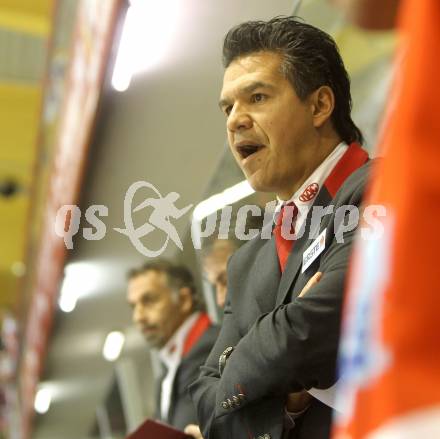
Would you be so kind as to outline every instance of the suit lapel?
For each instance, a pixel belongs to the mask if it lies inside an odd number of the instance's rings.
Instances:
[[[176,393],[178,389],[179,378],[179,374],[181,370],[182,364],[183,363],[185,359],[182,359],[182,360],[177,369],[173,381],[170,397],[170,402],[169,406],[167,419],[165,420],[166,422],[171,424],[173,423],[175,407],[177,399]]]
[[[288,258],[286,268],[282,276],[277,295],[276,306],[281,305],[285,300],[293,281],[297,276],[302,264],[303,253],[313,239],[309,239],[310,234],[311,220],[313,211],[313,207],[309,211],[303,227],[305,229],[303,235],[294,244],[293,249]],[[329,205],[332,199],[325,187],[323,187],[317,197],[313,206],[319,206],[325,207]]]

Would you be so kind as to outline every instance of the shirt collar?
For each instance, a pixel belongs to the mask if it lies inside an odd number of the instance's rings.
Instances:
[[[163,364],[169,369],[177,366],[180,362],[182,357],[183,347],[187,336],[193,326],[200,315],[200,312],[196,312],[192,314],[185,320],[168,341],[158,352],[159,357]]]
[[[307,210],[314,201],[317,194],[335,166],[348,149],[347,143],[341,141],[334,149],[306,180],[289,200],[282,200],[278,198],[278,203],[274,214],[278,214],[283,205],[293,202],[297,206],[299,213]]]

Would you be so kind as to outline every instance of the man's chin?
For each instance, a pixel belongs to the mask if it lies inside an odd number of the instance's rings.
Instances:
[[[258,173],[255,173],[251,175],[245,175],[247,180],[249,184],[252,188],[253,189],[258,192],[271,192],[271,191],[264,182],[260,179],[258,175],[255,175]]]
[[[162,348],[164,344],[161,339],[147,335],[144,334],[144,339],[145,339],[147,343],[149,348],[154,349],[160,349]]]

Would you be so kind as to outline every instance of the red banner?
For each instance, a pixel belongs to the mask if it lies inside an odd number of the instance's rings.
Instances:
[[[34,411],[33,403],[44,361],[52,320],[66,253],[64,242],[55,233],[55,220],[58,209],[63,205],[76,203],[83,178],[83,174],[90,138],[92,132],[117,18],[121,8],[122,0],[108,0],[104,1],[81,0],[78,5],[74,34],[65,84],[62,94],[61,114],[58,120],[54,142],[54,153],[39,245],[35,260],[36,265],[32,282],[31,296],[20,373],[20,380],[23,421],[22,438],[27,439],[30,434],[30,426]],[[50,77],[48,81],[50,88]]]

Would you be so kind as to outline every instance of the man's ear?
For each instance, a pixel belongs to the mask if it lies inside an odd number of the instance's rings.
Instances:
[[[310,98],[311,100],[311,104],[313,121],[315,128],[319,128],[323,126],[327,120],[329,120],[331,116],[334,109],[335,103],[335,99],[334,94],[332,90],[329,86],[321,86],[311,94]]]
[[[182,312],[186,313],[190,313],[192,311],[194,299],[191,290],[187,287],[183,287],[179,289],[179,295],[181,307]]]

